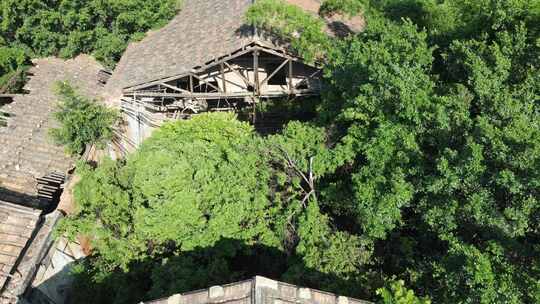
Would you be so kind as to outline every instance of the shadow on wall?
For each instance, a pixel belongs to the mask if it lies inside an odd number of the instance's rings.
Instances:
[[[73,280],[72,271],[75,262],[72,262],[65,266],[53,276],[35,288],[30,288],[27,293],[27,299],[29,303],[36,304],[60,304],[65,303],[69,298],[69,294],[72,289]]]
[[[259,245],[247,245],[241,241],[230,239],[222,239],[212,247],[200,248],[175,256],[170,254],[132,264],[127,272],[117,271],[101,273],[81,266],[90,264],[92,257],[66,266],[63,270],[38,286],[28,294],[31,303],[75,303],[79,304],[90,303],[138,303],[170,296],[176,294],[244,280],[259,275],[289,283],[367,300],[371,295],[361,286],[368,286],[363,282],[344,280],[334,275],[319,272],[305,266],[298,256],[288,256],[278,249]],[[48,299],[42,291],[51,291],[56,292],[65,296],[65,301]],[[70,282],[74,280],[72,286],[67,289],[65,282]],[[171,251],[176,247],[171,243]]]

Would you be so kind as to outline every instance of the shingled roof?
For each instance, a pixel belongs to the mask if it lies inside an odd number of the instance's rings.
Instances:
[[[121,94],[123,89],[152,81],[184,74],[212,60],[229,54],[259,39],[255,34],[254,28],[245,24],[244,20],[245,11],[257,0],[185,0],[182,8],[175,18],[163,28],[149,33],[142,41],[131,43],[128,47],[107,84],[103,94],[106,100],[118,98]],[[337,20],[343,20],[352,31],[360,31],[363,26],[363,18],[347,20],[339,16],[334,16],[326,19],[329,31],[334,30]],[[310,13],[316,14],[321,4],[321,0],[285,0],[289,3],[300,7]]]
[[[102,67],[90,56],[82,55],[74,59],[66,60],[54,58],[46,58],[35,60],[30,72],[32,76],[24,88],[29,94],[15,96],[13,102],[1,108],[9,114],[6,127],[0,127],[0,304],[9,303],[16,303],[27,287],[44,252],[50,242],[51,232],[58,219],[59,212],[44,216],[41,210],[28,207],[40,205],[37,196],[37,179],[53,172],[65,173],[73,164],[73,159],[66,155],[63,148],[52,143],[47,131],[56,124],[51,114],[54,110],[57,99],[52,89],[56,81],[68,81],[77,87],[81,93],[87,96],[96,96],[100,88],[97,83],[97,73]]]
[[[16,295],[11,294],[11,291],[7,290],[7,286],[9,282],[15,282],[20,279],[20,274],[15,271],[22,263],[23,256],[30,242],[33,237],[39,222],[41,211],[27,207],[23,207],[0,201],[0,303],[9,303],[16,300]]]
[[[215,58],[234,51],[251,42],[253,37],[253,29],[243,26],[243,15],[253,0],[185,0],[182,9],[174,19],[167,25],[159,30],[149,33],[146,38],[139,42],[131,44],[125,52],[107,86],[121,89],[126,87],[188,72],[194,67],[205,63]]]
[[[29,72],[33,75],[24,88],[30,94],[16,95],[12,103],[1,108],[8,113],[7,127],[0,127],[0,200],[35,206],[35,202],[31,201],[37,197],[37,178],[43,177],[52,172],[65,173],[73,164],[73,160],[65,154],[63,148],[54,144],[47,131],[56,124],[51,115],[54,110],[57,97],[53,91],[54,82],[67,80],[78,88],[85,96],[97,96],[97,92],[101,89],[98,85],[96,75],[102,67],[91,57],[84,54],[74,59],[66,60],[54,58],[37,59]]]

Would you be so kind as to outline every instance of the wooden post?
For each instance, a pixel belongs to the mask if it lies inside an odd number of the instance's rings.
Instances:
[[[288,74],[289,80],[288,78],[289,88],[289,94],[294,94],[293,79],[293,61],[289,59],[289,70]]]
[[[220,65],[220,71],[222,79],[223,92],[225,93],[227,92],[225,76],[224,69],[224,65],[222,62]]]
[[[258,50],[255,50],[253,54],[254,58],[253,59],[254,81],[255,87],[254,86],[255,93],[258,97],[260,95],[260,91],[259,72],[259,62],[258,58],[259,52]]]
[[[194,88],[193,85],[193,77],[191,74],[189,77],[189,86],[191,94],[191,98],[193,99]]]
[[[260,91],[259,72],[259,57],[258,59],[259,51],[255,50],[253,54],[254,58],[253,59],[254,79],[254,85],[255,83],[254,91],[255,97],[254,95],[253,102],[253,124],[257,123],[256,122],[256,105],[258,101],[258,99],[260,95]]]

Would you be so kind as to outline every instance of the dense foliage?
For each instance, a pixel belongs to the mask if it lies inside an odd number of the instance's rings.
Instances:
[[[289,40],[299,53],[322,64],[326,82],[314,121],[290,123],[281,134],[262,138],[228,114],[202,115],[189,121],[166,125],[124,162],[107,162],[95,169],[84,167],[75,193],[80,213],[64,222],[62,231],[74,236],[81,233],[90,237],[96,254],[77,268],[79,290],[106,295],[118,290],[129,290],[113,299],[117,304],[209,286],[259,274],[303,285],[367,299],[379,299],[383,303],[428,303],[427,296],[435,303],[540,303],[540,0],[418,0],[326,1],[319,12],[325,16],[337,13],[352,15],[362,9],[367,26],[364,31],[344,39],[326,36],[323,20],[277,0],[260,0],[248,11],[247,21]]]
[[[106,301],[118,290],[128,288],[132,297],[120,297],[116,299],[120,304],[147,297],[151,298],[241,279],[249,275],[264,274],[275,277],[285,275],[289,281],[306,282],[336,290],[344,288],[353,292],[359,272],[356,265],[364,250],[362,240],[344,231],[337,230],[319,208],[315,194],[308,185],[315,177],[308,177],[322,166],[317,160],[308,161],[307,155],[322,153],[326,149],[323,129],[311,129],[297,123],[292,123],[282,135],[262,139],[255,135],[251,126],[238,121],[230,114],[202,114],[191,120],[165,125],[143,144],[141,148],[125,162],[107,161],[94,170],[86,166],[78,168],[82,179],[74,191],[78,207],[77,215],[62,223],[61,231],[73,237],[80,234],[89,236],[97,252],[92,279],[105,289],[99,292],[104,298],[95,302]],[[116,269],[129,270],[128,276],[138,272],[151,274],[144,288],[125,286],[126,277],[116,273],[113,280],[108,274]],[[82,291],[77,291],[81,301],[90,298]],[[80,275],[88,275],[83,268]]]
[[[372,1],[366,13],[367,27],[363,33],[342,41],[333,41],[325,52],[325,68],[328,84],[319,112],[321,125],[331,126],[336,140],[335,157],[347,159],[346,166],[327,176],[321,188],[321,204],[336,219],[353,224],[352,229],[374,242],[375,248],[371,262],[388,275],[399,275],[420,292],[433,297],[436,302],[486,303],[537,303],[540,293],[539,199],[540,167],[539,99],[540,91],[539,1],[457,1],[426,1]],[[258,23],[279,34],[274,28],[281,12],[268,10]]]
[[[9,93],[13,93],[21,91],[26,78],[26,72],[28,61],[28,57],[24,51],[24,50],[14,47],[3,46],[0,39],[0,94]]]
[[[75,0],[0,0],[0,88],[12,77],[6,76],[29,62],[28,58],[51,56],[72,57],[82,53],[92,54],[111,69],[118,60],[130,41],[137,40],[143,37],[148,30],[162,25],[172,18],[181,5],[181,0],[148,1],[142,0],[91,0],[87,1]]]
[[[105,106],[78,93],[72,86],[65,82],[58,82],[56,88],[56,92],[59,98],[58,104],[53,116],[59,122],[59,127],[50,129],[50,134],[57,143],[65,146],[67,152],[71,154],[81,154],[88,145],[94,145],[101,146],[112,138],[114,125],[118,119],[116,111],[109,109]]]

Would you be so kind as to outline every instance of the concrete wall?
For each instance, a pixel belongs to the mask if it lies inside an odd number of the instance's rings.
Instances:
[[[313,289],[300,287],[293,285],[273,280],[263,277],[258,276],[250,280],[219,286],[210,287],[209,289],[196,291],[183,294],[178,294],[165,298],[149,302],[146,304],[210,304],[216,303],[239,304],[287,304],[291,303],[300,304],[368,304],[369,302],[337,295]]]

